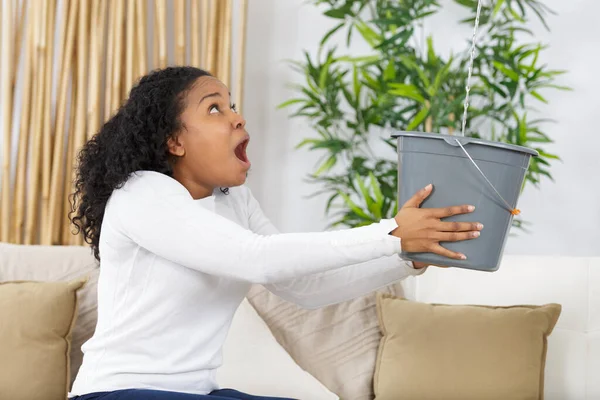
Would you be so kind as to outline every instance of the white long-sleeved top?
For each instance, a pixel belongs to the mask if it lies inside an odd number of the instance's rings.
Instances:
[[[98,320],[94,336],[83,345],[84,360],[69,396],[131,388],[144,388],[201,394],[206,394],[218,388],[214,375],[222,360],[221,350],[235,311],[253,283],[259,283],[283,298],[310,309],[354,298],[409,276],[423,273],[399,258],[400,240],[388,234],[398,225],[392,218],[365,227],[329,232],[280,234],[267,219],[247,187],[230,188],[228,196],[217,190],[209,197],[195,201],[185,187],[172,178],[156,172],[140,171],[130,177],[123,187],[115,190],[108,201],[103,220],[99,246],[101,258],[98,292]]]

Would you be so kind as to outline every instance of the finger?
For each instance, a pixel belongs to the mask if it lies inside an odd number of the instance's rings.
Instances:
[[[439,245],[434,245],[431,250],[431,252],[448,258],[461,260],[465,260],[467,258],[464,254],[456,252],[451,251],[445,248],[438,244]]]
[[[462,205],[460,206],[456,206],[441,208],[434,209],[430,209],[432,215],[437,218],[444,218],[456,215],[471,213],[475,210],[475,207],[471,205]]]
[[[403,208],[418,208],[427,197],[431,194],[433,186],[430,184],[424,188],[420,190],[411,197],[403,206]]]
[[[467,222],[437,222],[434,227],[437,230],[441,232],[456,232],[475,231],[479,231],[483,229],[483,225],[481,223]]]
[[[467,240],[471,240],[480,237],[480,231],[471,231],[469,232],[437,232],[432,235],[432,238],[440,242],[454,242]]]

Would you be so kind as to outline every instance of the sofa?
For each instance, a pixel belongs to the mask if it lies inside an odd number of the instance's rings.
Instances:
[[[558,303],[562,305],[561,317],[549,339],[545,371],[545,400],[600,399],[600,258],[513,256],[506,256],[498,272],[490,273],[453,269],[430,268],[424,275],[409,278],[401,283],[404,298],[421,302],[432,303],[497,305]],[[231,387],[258,395],[283,396],[314,400],[331,400],[339,398],[314,377],[301,368],[278,342],[265,322],[246,299],[238,309],[224,347],[224,363],[218,372],[218,379],[222,387]],[[93,332],[96,316],[95,301],[98,267],[88,248],[72,246],[23,246],[0,243],[0,281],[30,280],[39,281],[64,281],[86,277],[87,283],[79,292],[78,315],[73,334],[71,353],[71,381],[81,362],[81,344]]]

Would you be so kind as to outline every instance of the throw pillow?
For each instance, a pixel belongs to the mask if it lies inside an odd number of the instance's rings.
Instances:
[[[71,333],[76,320],[77,302],[76,291],[84,285],[86,281],[58,282],[47,283],[21,281],[23,282],[0,282],[0,351],[2,362],[0,369],[0,398],[15,400],[62,400],[66,398],[70,381],[69,368],[69,355],[71,343]]]
[[[81,347],[93,334],[96,326],[97,316],[97,288],[99,272],[98,263],[93,257],[89,247],[76,246],[40,245],[20,245],[4,243],[0,243],[0,281],[60,281],[65,282],[77,280],[87,280],[87,284],[77,291],[78,302],[77,321],[72,333],[72,343],[70,356],[71,384],[74,380],[81,365],[83,358]]]
[[[339,400],[337,396],[325,388],[322,383],[300,368],[285,350],[277,342],[265,323],[250,304],[244,299],[236,312],[223,347],[223,364],[217,371],[217,381],[221,387],[229,387],[258,396],[277,396],[289,398],[308,400]]]
[[[258,285],[253,287],[247,297],[249,301],[268,326],[279,343],[292,357],[298,365],[320,381],[330,390],[344,400],[373,400],[373,378],[378,347],[381,337],[376,311],[376,294],[372,293],[352,300],[314,310],[307,310],[284,300]],[[384,288],[378,292],[399,295],[411,290],[412,277]]]
[[[487,306],[430,304],[416,302],[388,295],[379,295],[377,301],[377,312],[383,336],[379,349],[374,382],[376,400],[428,399],[463,400],[524,400],[543,399],[544,370],[548,336],[552,331],[561,313],[561,305],[549,304],[541,306],[521,305],[498,307]]]

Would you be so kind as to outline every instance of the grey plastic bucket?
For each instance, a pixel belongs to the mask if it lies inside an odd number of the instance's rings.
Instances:
[[[430,253],[402,253],[403,258],[414,261],[484,271],[496,271],[499,267],[514,216],[511,211],[481,174],[482,172],[506,202],[515,209],[532,155],[538,156],[537,152],[529,148],[467,137],[429,133],[407,132],[397,132],[392,135],[398,141],[398,186],[400,207],[420,189],[431,183],[434,187],[432,194],[422,205],[423,208],[435,208],[466,204],[474,205],[477,209],[472,213],[448,218],[444,221],[464,221],[481,222],[484,226],[481,236],[474,240],[440,243],[446,248],[467,255],[467,260],[456,260]],[[473,161],[470,160],[465,151],[469,154]],[[480,172],[473,162],[480,168]],[[457,139],[463,147],[458,144]]]

